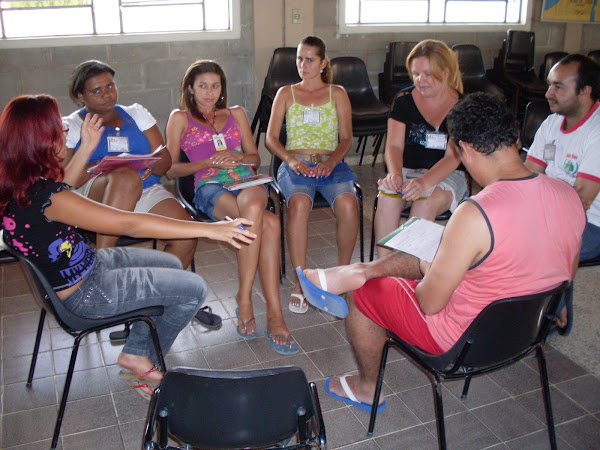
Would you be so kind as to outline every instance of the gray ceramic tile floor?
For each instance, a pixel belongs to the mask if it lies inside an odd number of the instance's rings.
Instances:
[[[198,272],[206,278],[211,289],[207,301],[224,320],[221,330],[209,331],[196,323],[190,324],[181,334],[167,357],[167,364],[219,369],[272,367],[291,364],[303,368],[309,380],[317,383],[326,424],[329,448],[365,449],[437,448],[432,392],[427,377],[399,353],[392,352],[386,373],[384,391],[389,408],[378,417],[374,438],[367,439],[368,413],[328,397],[322,386],[326,376],[356,370],[343,324],[312,309],[306,315],[295,315],[286,309],[293,284],[285,279],[280,291],[285,317],[302,350],[299,355],[284,357],[272,351],[264,336],[248,343],[237,337],[233,318],[237,285],[234,252],[222,246],[201,240],[196,257]],[[29,390],[25,385],[39,311],[26,285],[20,268],[15,264],[1,266],[0,312],[1,316],[1,448],[48,448],[64,380],[71,339],[51,320],[45,329],[33,387]],[[506,370],[474,379],[467,400],[460,400],[461,383],[444,383],[444,397],[449,448],[549,448],[535,359],[529,358]],[[600,286],[597,282],[600,268],[585,268],[577,274],[575,293],[575,328],[569,338],[553,337],[547,347],[555,419],[559,448],[600,448]],[[120,349],[108,343],[108,331],[88,338],[81,349],[60,438],[60,448],[91,449],[140,449],[147,403],[117,378],[116,356]],[[317,210],[311,216],[308,261],[310,267],[335,264],[334,218],[329,210]],[[381,163],[370,168],[370,158],[366,158],[365,165],[357,169],[364,191],[366,254],[370,235],[375,181],[383,172]],[[265,303],[257,280],[254,295],[255,311],[259,328],[265,325]],[[353,260],[359,261],[358,245]],[[292,269],[288,258],[288,276]]]

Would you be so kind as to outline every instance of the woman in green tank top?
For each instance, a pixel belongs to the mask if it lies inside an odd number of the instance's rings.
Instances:
[[[331,84],[331,73],[324,43],[319,37],[309,36],[298,45],[296,64],[302,81],[292,86],[284,86],[278,91],[273,104],[266,139],[266,147],[283,162],[278,170],[277,179],[287,202],[288,210],[288,242],[291,260],[294,267],[306,268],[308,233],[308,219],[315,193],[320,192],[332,207],[336,220],[336,241],[338,249],[338,264],[349,264],[355,246],[359,224],[359,210],[352,179],[347,177],[339,178],[330,175],[343,160],[352,145],[351,105],[345,89],[341,86]],[[309,307],[301,292],[300,286],[297,282],[289,306],[292,312],[305,313]],[[286,123],[287,143],[285,147],[278,139],[285,119]]]

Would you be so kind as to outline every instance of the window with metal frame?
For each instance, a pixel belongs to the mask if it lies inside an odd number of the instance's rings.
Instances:
[[[232,27],[231,22],[231,0],[54,0],[36,1],[14,0],[0,0],[0,37],[4,39],[41,37],[105,35],[147,33],[218,31],[230,31]]]
[[[346,25],[434,24],[479,24],[492,23],[503,24],[522,23],[526,0],[344,0],[343,5],[344,20]]]

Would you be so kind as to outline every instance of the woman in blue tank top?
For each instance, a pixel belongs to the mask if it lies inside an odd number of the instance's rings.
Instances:
[[[277,179],[287,202],[289,216],[287,241],[293,266],[306,268],[308,237],[308,219],[315,193],[320,192],[331,206],[336,219],[336,241],[338,249],[338,264],[349,264],[354,249],[359,227],[359,210],[352,180],[345,179],[340,182],[332,176],[325,184],[321,179],[329,176],[343,160],[352,145],[351,105],[345,89],[341,86],[331,84],[332,76],[324,42],[319,37],[309,36],[298,45],[296,63],[298,72],[302,81],[292,86],[284,86],[278,91],[273,104],[266,137],[266,147],[283,162],[278,170]],[[307,312],[308,304],[302,294],[300,286],[297,282],[289,306],[291,312],[302,313]],[[286,120],[287,141],[285,148],[279,139],[284,120]]]
[[[70,85],[70,98],[82,108],[63,119],[69,127],[67,138],[67,154],[63,163],[65,167],[65,182],[75,187],[78,193],[88,198],[126,211],[147,212],[183,220],[192,220],[173,195],[161,186],[160,177],[171,167],[171,157],[165,149],[156,154],[162,158],[150,168],[139,173],[129,167],[121,167],[92,178],[85,170],[106,156],[123,153],[147,155],[164,145],[163,137],[152,115],[141,105],[124,106],[117,104],[118,92],[112,67],[100,61],[90,60],[80,64],[72,74]],[[97,114],[103,121],[105,130],[96,149],[92,151],[79,151],[81,126],[86,113]],[[166,239],[165,251],[178,257],[184,268],[188,267],[194,255],[197,241],[193,239],[174,240]],[[97,248],[115,247],[119,237],[99,234],[96,241]]]

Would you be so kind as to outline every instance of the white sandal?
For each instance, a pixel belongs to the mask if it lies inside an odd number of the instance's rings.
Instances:
[[[295,305],[290,302],[289,305],[289,310],[292,312],[299,314],[303,314],[307,312],[308,308],[308,303],[305,298],[304,295],[297,293],[292,293],[291,296],[293,298],[297,298],[301,301],[299,306]]]

